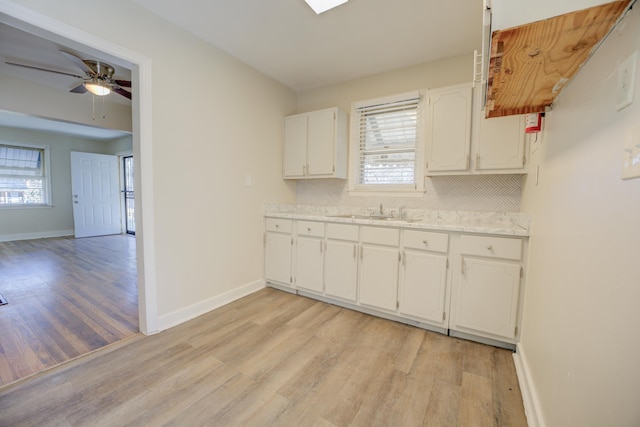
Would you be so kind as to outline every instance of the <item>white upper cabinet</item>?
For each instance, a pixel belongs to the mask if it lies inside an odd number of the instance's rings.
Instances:
[[[332,178],[347,178],[347,114],[336,107],[292,116],[285,117],[285,138],[283,150],[283,179]]]
[[[508,174],[521,174],[526,172],[524,120],[522,116],[514,116],[484,119],[482,86],[467,84],[433,90],[428,92],[429,99],[428,126],[426,146],[427,168],[427,175]]]
[[[483,107],[484,101],[481,95],[482,89],[481,85],[477,85],[474,89],[474,129],[473,138],[475,154],[473,165],[475,170],[480,173],[524,173],[526,164],[525,153],[525,131],[524,116],[520,115],[485,119]]]
[[[467,171],[469,167],[469,159],[472,123],[471,115],[472,99],[472,84],[461,85],[443,88],[428,91],[427,136],[426,146],[427,170],[431,172],[456,172]]]

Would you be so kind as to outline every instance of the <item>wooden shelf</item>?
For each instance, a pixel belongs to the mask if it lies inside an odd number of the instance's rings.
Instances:
[[[495,31],[492,35],[488,82],[488,93],[485,112],[487,118],[530,113],[544,112],[587,60],[606,35],[611,31],[622,15],[635,0],[622,0],[503,30]]]

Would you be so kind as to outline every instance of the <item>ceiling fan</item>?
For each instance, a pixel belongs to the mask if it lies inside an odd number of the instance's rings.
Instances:
[[[84,93],[88,91],[96,95],[103,96],[113,92],[117,93],[122,96],[131,99],[133,94],[129,91],[122,88],[131,88],[131,82],[127,80],[123,80],[113,79],[114,69],[112,66],[103,62],[94,60],[85,60],[71,53],[59,50],[60,53],[72,62],[84,72],[84,76],[29,65],[5,61],[5,64],[31,69],[64,75],[82,79],[81,83],[70,90],[73,93]]]

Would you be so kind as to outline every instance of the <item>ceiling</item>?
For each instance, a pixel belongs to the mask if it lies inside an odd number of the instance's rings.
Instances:
[[[481,46],[483,0],[353,0],[317,16],[303,0],[189,0],[178,2],[171,0],[131,0],[156,14],[220,48],[294,90],[300,92],[369,75],[462,54],[470,54]]]
[[[301,92],[353,79],[461,54],[468,54],[480,47],[482,30],[482,0],[354,0],[317,16],[303,0],[188,0],[181,2],[170,0],[131,0],[150,11],[218,47],[297,92]],[[67,92],[79,83],[79,78],[10,66],[3,61],[11,61],[73,74],[84,74],[61,53],[61,49],[85,59],[101,60],[115,67],[114,79],[131,80],[130,64],[77,44],[71,45],[53,35],[34,30],[23,31],[0,20],[0,73],[36,82]],[[25,127],[27,118],[0,112],[0,124],[8,125],[14,121],[16,127]],[[128,99],[112,93],[109,100],[131,104]],[[77,129],[78,135],[86,136],[89,125]],[[36,118],[34,125],[42,129],[44,119]],[[53,123],[51,129],[58,129],[61,123]]]

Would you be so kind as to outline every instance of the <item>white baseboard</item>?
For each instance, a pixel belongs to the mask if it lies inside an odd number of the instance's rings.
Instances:
[[[521,346],[517,344],[516,351],[513,355],[518,380],[522,395],[526,418],[529,427],[545,427],[546,425],[541,412],[540,403],[536,392],[527,361],[526,357]]]
[[[50,231],[30,233],[8,234],[0,235],[0,242],[16,241],[23,240],[28,240],[46,238],[50,238],[72,236],[74,235],[74,230],[58,230],[54,231]]]
[[[265,288],[265,284],[264,280],[260,280],[247,284],[240,287],[184,308],[158,317],[158,332],[162,331],[195,318],[201,315],[232,302],[236,300]]]

